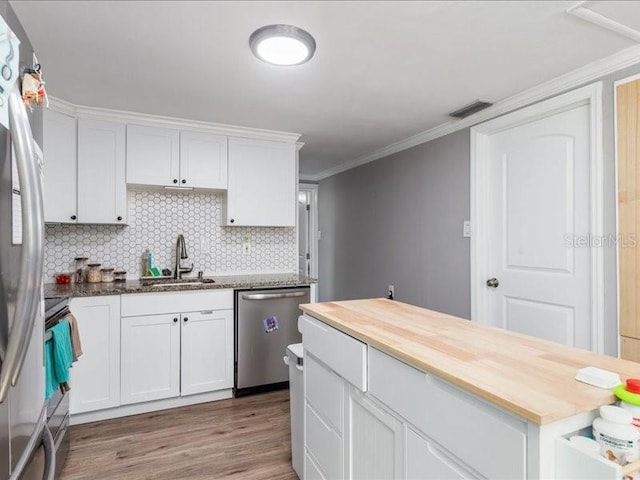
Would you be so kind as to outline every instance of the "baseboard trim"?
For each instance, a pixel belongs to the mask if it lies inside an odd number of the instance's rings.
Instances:
[[[76,425],[135,415],[192,405],[232,398],[233,394],[231,389],[227,389],[219,391],[173,398],[122,406],[91,412],[72,414],[70,418],[70,425]]]

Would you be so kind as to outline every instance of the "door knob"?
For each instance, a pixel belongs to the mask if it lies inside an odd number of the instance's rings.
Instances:
[[[497,278],[491,278],[486,281],[486,285],[491,288],[496,288],[499,286],[499,282]]]

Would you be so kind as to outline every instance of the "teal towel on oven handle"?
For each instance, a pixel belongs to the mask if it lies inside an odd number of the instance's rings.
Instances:
[[[68,320],[64,319],[56,325],[48,330],[52,333],[52,339],[46,342],[45,349],[46,398],[49,398],[60,384],[68,381],[69,377],[69,369],[73,361],[73,351],[71,337],[70,326]]]

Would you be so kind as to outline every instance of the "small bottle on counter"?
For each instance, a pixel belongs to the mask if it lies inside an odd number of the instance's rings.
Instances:
[[[92,264],[88,264],[86,274],[86,281],[89,283],[100,283],[102,280],[102,275],[100,270],[101,264],[97,263]]]
[[[631,413],[619,407],[612,405],[600,406],[600,417],[593,422],[593,434],[594,438],[600,445],[600,451],[601,455],[613,462],[623,465],[638,459],[640,452],[640,430],[636,429],[632,424],[633,420]]]
[[[86,263],[89,259],[86,257],[75,257],[75,265],[76,271],[75,269],[74,279],[75,283],[79,284],[84,282],[84,272]]]

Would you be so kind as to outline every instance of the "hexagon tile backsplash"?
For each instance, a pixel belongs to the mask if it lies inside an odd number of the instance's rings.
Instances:
[[[52,282],[55,272],[74,271],[74,257],[79,256],[88,256],[92,262],[128,271],[128,278],[137,278],[141,275],[143,254],[147,248],[152,252],[155,266],[173,269],[177,235],[181,233],[185,236],[189,258],[184,265],[194,264],[194,272],[201,270],[208,274],[295,272],[297,268],[297,237],[295,228],[245,227],[225,227],[221,225],[222,213],[222,200],[220,195],[208,193],[174,193],[129,191],[128,196],[128,226],[90,225],[47,225],[45,235],[45,282]],[[242,241],[244,236],[248,236],[251,243],[250,255],[242,255]],[[202,251],[208,245],[210,250]]]

